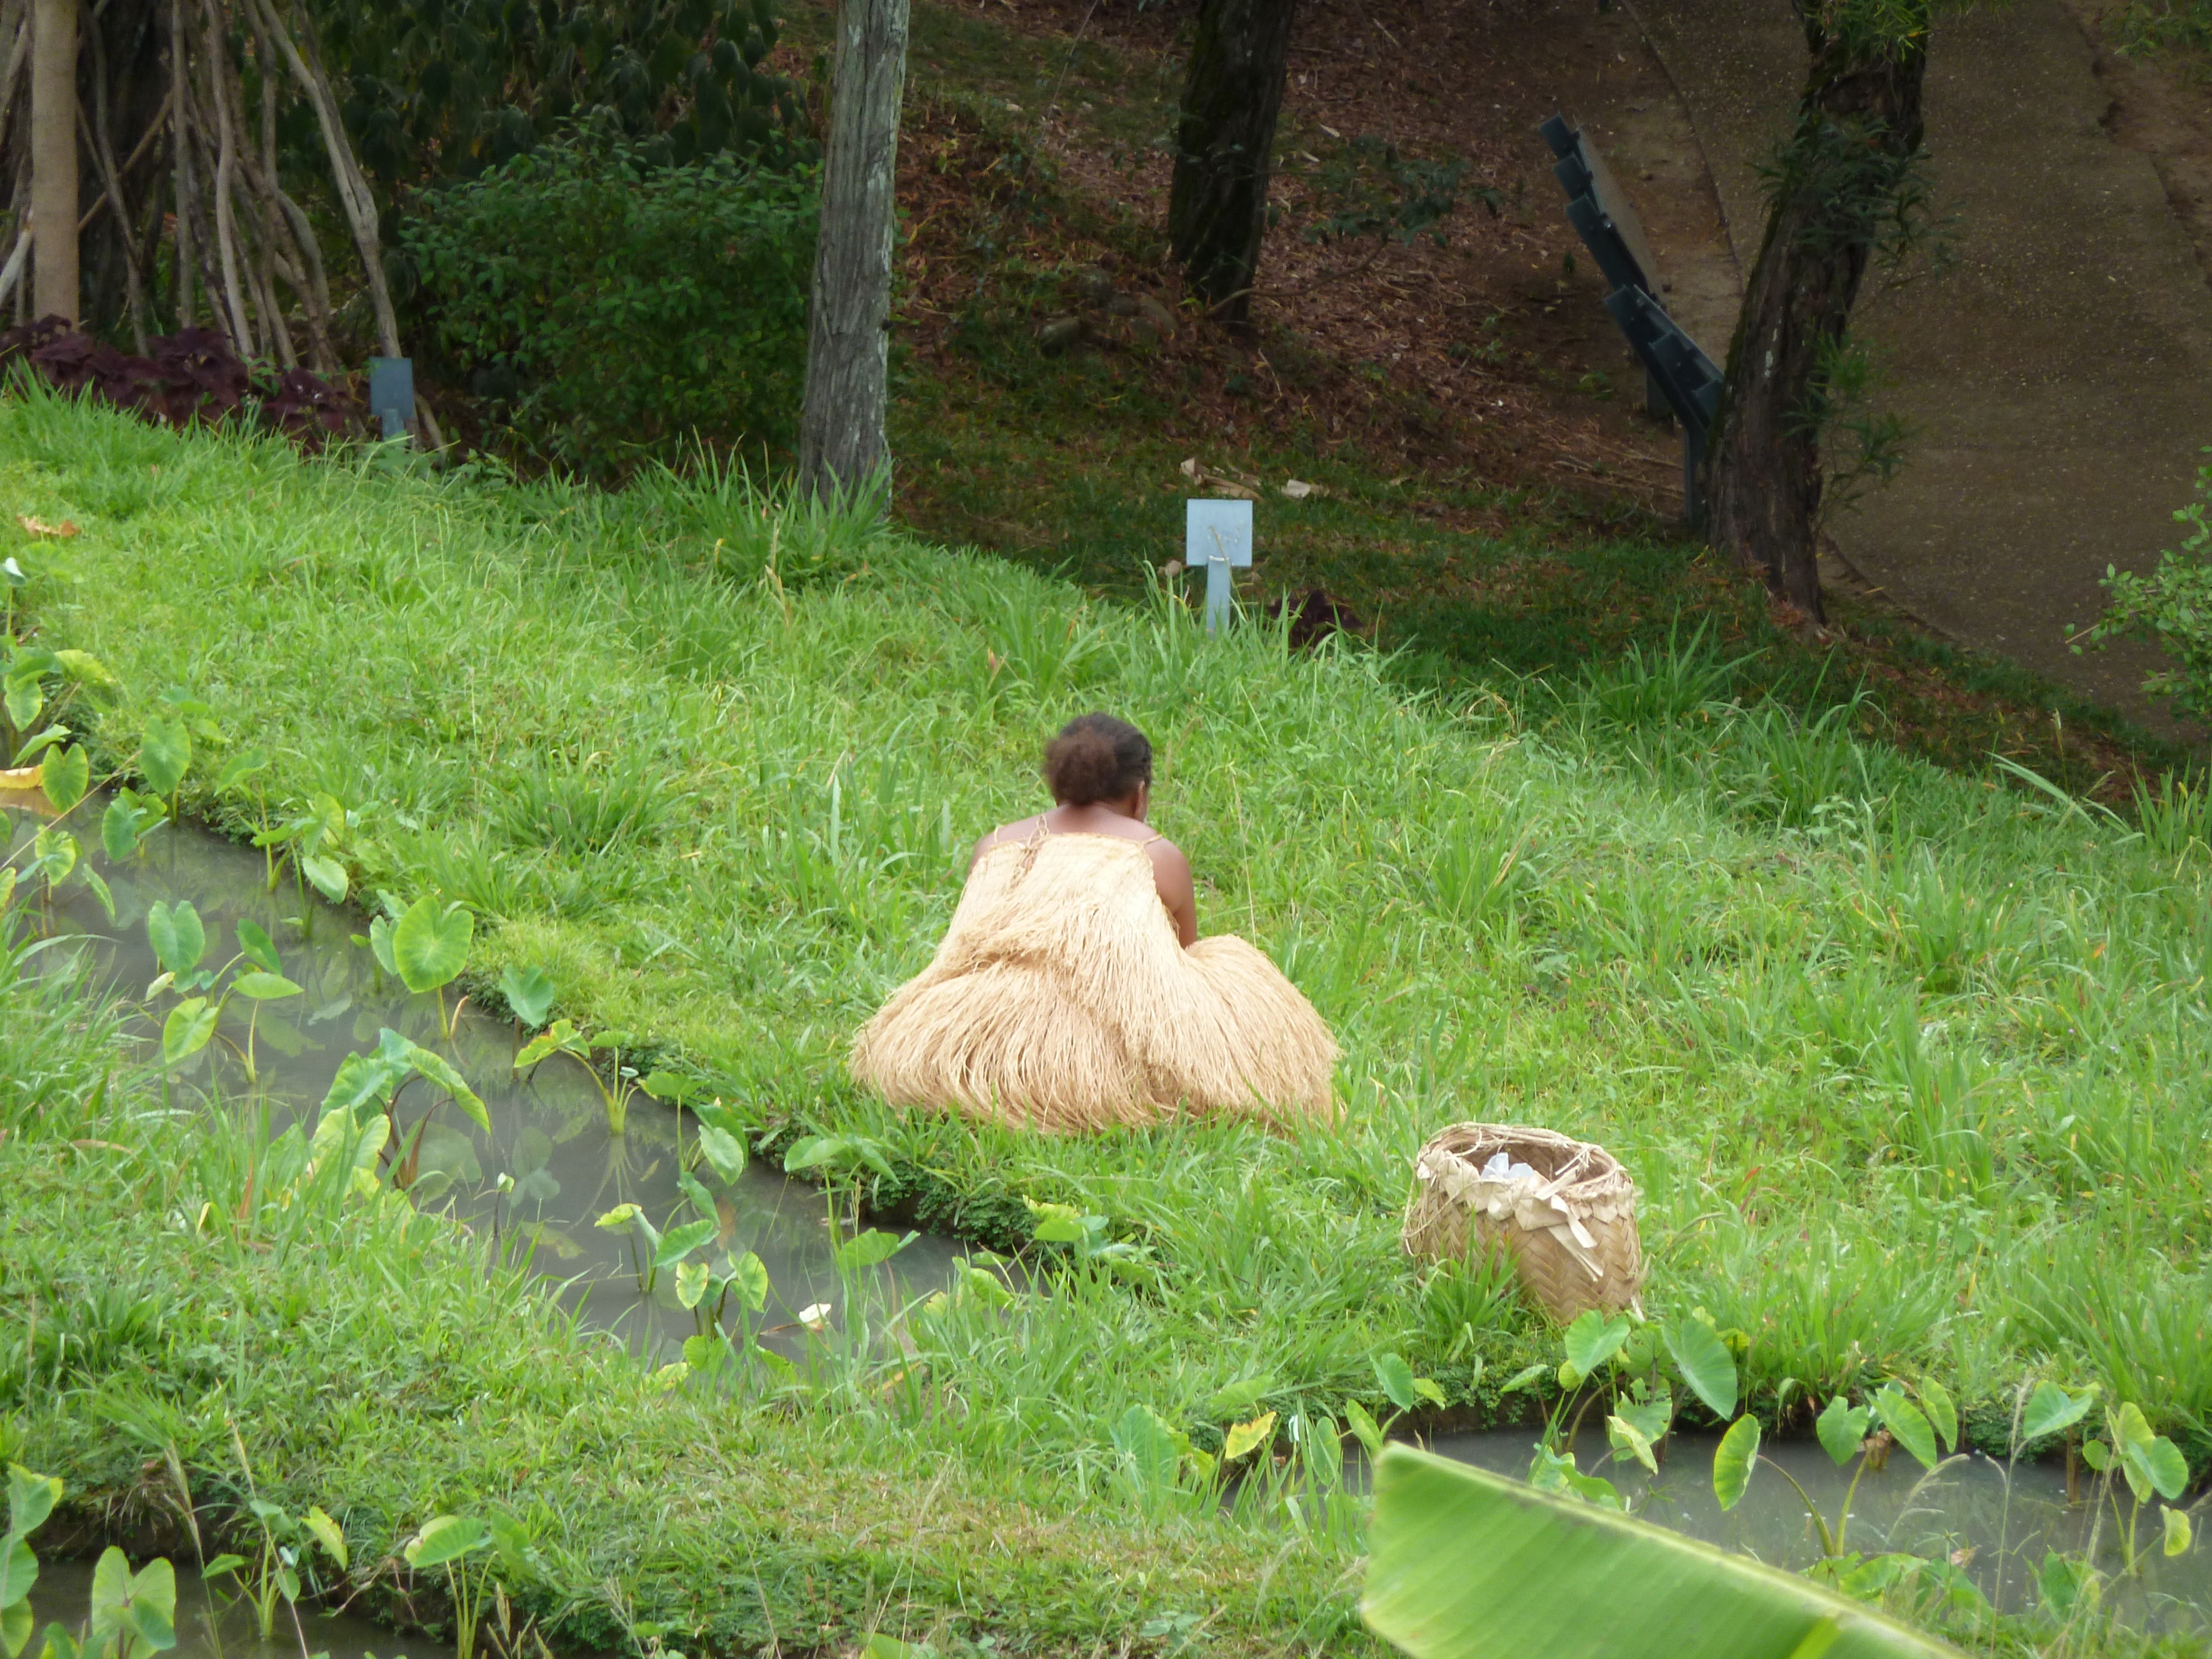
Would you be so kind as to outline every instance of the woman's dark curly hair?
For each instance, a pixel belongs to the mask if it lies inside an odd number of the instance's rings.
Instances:
[[[1046,746],[1042,768],[1044,778],[1057,804],[1081,805],[1125,799],[1152,780],[1152,748],[1146,736],[1131,724],[1100,712],[1079,716],[1063,727]]]

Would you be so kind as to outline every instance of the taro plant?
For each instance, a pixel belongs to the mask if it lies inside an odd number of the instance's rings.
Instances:
[[[267,763],[258,750],[247,750],[234,758],[217,778],[217,790],[240,791],[247,781],[255,781],[262,824],[251,839],[264,850],[270,888],[273,890],[276,877],[276,848],[286,848],[292,862],[305,920],[306,888],[310,884],[331,903],[343,902],[350,886],[344,866],[332,854],[358,825],[360,815],[325,792],[313,795],[307,808],[279,823],[270,823],[258,792],[258,775]],[[379,961],[387,972],[397,972],[380,954]]]
[[[19,850],[16,858],[27,851],[30,856],[20,865],[0,866],[0,908],[3,910],[17,889],[37,883],[42,904],[50,908],[55,894],[74,878],[93,892],[112,920],[115,913],[112,896],[102,878],[82,860],[81,846],[74,835],[55,823],[42,824],[25,849]]]
[[[122,863],[137,854],[148,835],[168,822],[161,800],[124,786],[117,789],[101,816],[100,830],[102,849],[111,863]]]
[[[167,1559],[156,1559],[133,1574],[121,1549],[111,1547],[102,1553],[94,1569],[88,1618],[76,1633],[57,1620],[47,1625],[35,1659],[144,1659],[176,1645],[174,1622],[176,1589],[173,1569]],[[0,1654],[15,1659],[29,1644],[35,1621],[29,1598],[40,1566],[27,1539],[47,1517],[63,1493],[63,1482],[12,1464],[9,1467],[7,1532],[0,1540]]]
[[[250,1082],[258,1081],[253,1048],[260,1005],[302,994],[301,988],[283,975],[281,961],[268,934],[255,923],[241,920],[235,929],[239,951],[216,969],[201,968],[207,944],[204,923],[190,901],[157,902],[148,909],[148,939],[163,971],[147,987],[147,1000],[173,989],[180,996],[163,1022],[161,1042],[164,1079],[216,1037],[222,1013],[233,996],[242,997],[254,1005],[245,1045],[239,1052]],[[242,968],[218,995],[214,990],[226,975]]]
[[[693,1165],[703,1161],[726,1186],[735,1184],[746,1170],[750,1159],[744,1124],[717,1099],[690,1102],[690,1109],[697,1123]],[[644,1079],[641,1086],[656,1098],[684,1102],[688,1097],[684,1087],[665,1073],[656,1072]]]
[[[223,738],[210,706],[178,690],[163,694],[161,708],[146,719],[137,757],[137,769],[153,797],[167,799],[168,817],[176,817],[182,784],[197,753],[196,743],[220,744]]]
[[[81,843],[61,823],[87,799],[94,783],[88,751],[71,739],[71,728],[58,718],[82,692],[113,690],[118,682],[98,659],[84,653],[21,647],[9,640],[7,661],[0,665],[0,700],[9,731],[21,732],[45,714],[48,723],[16,748],[11,765],[20,770],[37,763],[36,781],[56,820],[41,826],[30,843],[28,861],[0,867],[0,908],[4,908],[17,886],[39,883],[42,902],[50,908],[56,892],[73,878],[93,893],[112,921],[115,913],[112,897],[104,880],[83,859]]]
[[[71,729],[62,719],[80,698],[97,699],[118,689],[118,681],[98,658],[79,650],[54,650],[17,643],[10,635],[4,643],[6,656],[0,663],[0,703],[9,732],[21,740],[11,765],[22,768],[52,745],[70,745]],[[31,727],[43,718],[46,724],[34,733]]]
[[[1111,1239],[1109,1217],[1085,1212],[1073,1206],[1035,1200],[1024,1196],[1024,1203],[1033,1218],[1031,1238],[1039,1243],[1064,1247],[1079,1266],[1101,1267],[1121,1279],[1148,1279],[1151,1274],[1152,1248],[1126,1240]]]
[[[21,1653],[32,1634],[33,1617],[28,1597],[39,1575],[39,1564],[27,1540],[29,1534],[43,1524],[60,1497],[64,1486],[59,1478],[35,1474],[16,1464],[9,1465],[7,1531],[0,1541],[0,1650],[10,1659]]]
[[[1625,1313],[1607,1315],[1588,1309],[1565,1328],[1556,1377],[1561,1390],[1535,1451],[1528,1478],[1539,1489],[1573,1496],[1613,1508],[1623,1507],[1617,1487],[1602,1477],[1579,1471],[1573,1447],[1586,1413],[1603,1404],[1607,1441],[1617,1462],[1635,1462],[1656,1473],[1678,1407],[1662,1359],[1671,1359],[1679,1379],[1722,1422],[1735,1415],[1740,1382],[1731,1343],[1747,1340],[1740,1332],[1721,1333],[1701,1309],[1661,1326],[1641,1322]],[[1547,1366],[1532,1365],[1506,1382],[1504,1392],[1514,1392],[1553,1375]]]
[[[2140,1567],[2137,1525],[2144,1505],[2154,1496],[2162,1498],[2163,1553],[2169,1557],[2185,1553],[2193,1541],[2190,1515],[2176,1504],[2190,1482],[2186,1458],[2172,1441],[2154,1432],[2139,1406],[2130,1401],[2106,1408],[2104,1438],[2085,1438],[2081,1449],[2083,1460],[2101,1476],[2100,1499],[2109,1497],[2120,1525],[2124,1552],[2124,1572],[2132,1576]],[[2124,1516],[2119,1516],[2118,1495],[2112,1478],[2119,1474],[2132,1501]]]
[[[603,1100],[610,1136],[620,1137],[626,1133],[628,1098],[632,1091],[635,1069],[623,1067],[620,1051],[632,1041],[629,1032],[611,1030],[589,1036],[578,1031],[572,1021],[563,1018],[531,1040],[517,1054],[512,1065],[517,1072],[526,1072],[556,1054],[565,1054],[576,1060],[592,1079]],[[613,1085],[610,1086],[591,1059],[594,1050],[601,1048],[612,1050]]]
[[[796,1373],[789,1360],[761,1345],[758,1330],[731,1329],[724,1322],[732,1297],[746,1312],[757,1316],[764,1311],[772,1287],[763,1262],[750,1250],[734,1256],[726,1253],[712,1271],[703,1263],[678,1265],[678,1300],[692,1309],[702,1328],[684,1341],[682,1351],[687,1371],[712,1376],[740,1352],[782,1377]],[[694,1276],[685,1279],[685,1266],[692,1267]],[[696,1303],[684,1302],[691,1295],[699,1298]]]
[[[176,1589],[173,1568],[166,1559],[157,1558],[133,1574],[121,1549],[110,1546],[94,1566],[88,1619],[77,1635],[58,1622],[50,1622],[43,1634],[39,1659],[144,1659],[177,1645],[174,1626]]]
[[[1379,1421],[1358,1400],[1347,1398],[1344,1403],[1347,1425],[1371,1459],[1382,1455],[1390,1430],[1405,1414],[1425,1402],[1440,1409],[1449,1404],[1441,1387],[1433,1379],[1416,1376],[1406,1360],[1394,1351],[1375,1354],[1370,1361],[1378,1387],[1395,1409],[1391,1416]]]
[[[447,1042],[452,1039],[465,997],[447,1011],[443,988],[456,979],[465,966],[473,936],[473,915],[458,901],[442,905],[427,894],[403,910],[388,895],[383,896],[386,914],[373,919],[366,940],[381,970],[398,979],[411,994],[435,994],[438,1002],[440,1035]]]
[[[1109,1427],[1109,1440],[1121,1462],[1115,1480],[1125,1497],[1148,1519],[1175,1513],[1196,1513],[1217,1501],[1213,1480],[1220,1464],[1217,1455],[1196,1445],[1188,1433],[1168,1421],[1148,1406],[1133,1403]]]
[[[289,1611],[305,1650],[306,1638],[298,1616],[302,1557],[310,1541],[320,1547],[342,1572],[349,1566],[349,1551],[342,1528],[319,1506],[311,1507],[304,1516],[295,1517],[278,1506],[254,1495],[248,1499],[248,1510],[262,1535],[257,1560],[227,1552],[208,1561],[202,1571],[207,1578],[230,1577],[252,1607],[264,1643],[273,1635],[276,1610],[280,1602]]]
[[[1763,1461],[1796,1491],[1820,1539],[1824,1571],[1849,1591],[1879,1589],[1885,1576],[1893,1576],[1898,1561],[1885,1555],[1864,1562],[1847,1553],[1847,1528],[1858,1484],[1869,1470],[1882,1468],[1893,1446],[1902,1446],[1923,1468],[1933,1471],[1958,1443],[1958,1421],[1954,1403],[1939,1382],[1924,1378],[1911,1389],[1893,1377],[1856,1408],[1842,1395],[1833,1396],[1814,1421],[1821,1447],[1839,1468],[1859,1460],[1832,1527],[1806,1489],[1778,1462],[1759,1457],[1760,1429],[1757,1419],[1747,1413],[1730,1426],[1716,1451],[1711,1478],[1722,1509],[1733,1509],[1747,1492],[1756,1464]]]
[[[497,985],[520,1026],[537,1027],[543,1025],[557,994],[554,980],[540,967],[519,968],[510,963],[502,971]]]
[[[454,1607],[456,1659],[472,1659],[482,1602],[492,1578],[494,1533],[487,1523],[475,1517],[446,1515],[430,1519],[401,1549],[406,1565],[416,1571],[442,1569]]]
[[[400,1135],[396,1126],[398,1093],[411,1081],[422,1080],[452,1101],[487,1135],[491,1124],[484,1103],[448,1060],[386,1027],[380,1031],[379,1046],[373,1053],[348,1054],[341,1062],[322,1106],[325,1115],[338,1112],[357,1115],[364,1109],[374,1109],[390,1122],[393,1184],[403,1188],[411,1185],[417,1170],[423,1136],[441,1101],[434,1100],[416,1123],[411,1134]]]
[[[708,1213],[680,1222],[672,1222],[665,1233],[653,1225],[636,1202],[624,1202],[601,1214],[593,1224],[601,1230],[629,1233],[633,1272],[641,1296],[652,1296],[661,1272],[678,1267],[695,1251],[717,1236],[720,1224],[710,1201],[704,1206]],[[688,1305],[695,1309],[704,1294],[704,1281],[700,1281],[700,1294]]]

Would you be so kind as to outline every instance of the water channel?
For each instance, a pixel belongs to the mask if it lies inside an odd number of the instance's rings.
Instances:
[[[410,1652],[445,1659],[449,1644],[428,1638],[411,1638],[361,1618],[302,1604],[295,1615],[279,1602],[271,1634],[263,1637],[252,1604],[230,1589],[215,1589],[198,1572],[177,1566],[176,1644],[170,1659],[301,1659],[308,1655],[338,1659],[404,1659]],[[90,1600],[94,1564],[90,1560],[43,1560],[31,1596],[36,1631],[55,1621],[75,1632],[84,1623]]]
[[[89,834],[79,837],[113,897],[112,921],[86,884],[72,879],[57,894],[52,926],[126,998],[137,998],[161,971],[146,930],[151,905],[190,901],[206,935],[204,967],[217,967],[235,955],[240,922],[264,931],[302,995],[255,1004],[238,996],[227,1006],[218,1037],[173,1071],[173,1084],[185,1097],[269,1104],[276,1129],[294,1120],[309,1127],[344,1056],[374,1049],[386,1026],[448,1059],[486,1104],[491,1132],[480,1130],[447,1101],[422,1127],[412,1196],[421,1210],[447,1212],[477,1231],[498,1229],[510,1253],[526,1249],[532,1268],[562,1280],[563,1302],[653,1362],[672,1360],[697,1321],[678,1303],[673,1273],[659,1273],[648,1294],[640,1290],[633,1232],[594,1225],[611,1207],[633,1202],[656,1229],[692,1212],[678,1180],[678,1139],[696,1137],[676,1111],[641,1094],[630,1096],[623,1133],[611,1134],[599,1085],[575,1057],[558,1053],[518,1075],[513,1065],[523,1037],[512,1023],[464,1007],[449,1042],[441,1036],[438,998],[409,994],[354,939],[360,921],[310,893],[304,904],[288,872],[270,892],[262,853],[187,824],[158,830],[132,860],[110,865]],[[699,1180],[713,1188],[720,1227],[704,1253],[714,1259],[757,1253],[773,1287],[765,1341],[796,1348],[801,1312],[837,1323],[842,1291],[823,1191],[756,1164],[727,1185],[701,1167]],[[967,1251],[951,1239],[922,1234],[876,1272],[883,1295],[893,1303],[939,1288]],[[40,819],[14,793],[0,796],[15,851],[36,831]],[[398,1134],[412,1141],[420,1114],[438,1097],[417,1085],[400,1096]],[[133,1024],[151,1048],[173,994]],[[68,965],[59,950],[40,958],[47,972]],[[253,1077],[246,1074],[249,1022]]]
[[[385,1026],[444,1053],[487,1103],[489,1135],[447,1107],[424,1130],[414,1195],[418,1205],[529,1243],[532,1268],[561,1280],[562,1301],[650,1363],[666,1361],[696,1326],[666,1273],[641,1292],[628,1236],[592,1224],[612,1205],[634,1202],[657,1224],[690,1208],[678,1182],[679,1115],[642,1095],[633,1098],[624,1134],[611,1134],[599,1086],[574,1060],[558,1054],[519,1077],[512,1066],[521,1038],[512,1024],[464,1009],[450,1042],[440,1037],[436,999],[407,994],[353,939],[355,919],[283,882],[269,891],[262,854],[188,825],[160,830],[135,860],[114,867],[88,848],[113,895],[113,921],[81,883],[63,889],[51,926],[132,997],[160,972],[145,931],[150,905],[189,899],[205,927],[210,966],[228,959],[240,921],[265,930],[303,996],[260,1005],[252,1035],[256,1078],[245,1075],[247,1003],[234,1002],[223,1035],[182,1067],[178,1084],[211,1100],[267,1100],[276,1118],[311,1121],[344,1055],[373,1048]],[[1953,1562],[2000,1608],[2033,1605],[2036,1576],[2049,1551],[2095,1550],[2107,1571],[2118,1563],[2117,1522],[2069,1498],[2063,1469],[1962,1456],[1929,1476],[1900,1451],[1857,1487],[1848,1545],[1861,1553],[1895,1550]],[[1585,1471],[1601,1467],[1641,1517],[1783,1567],[1802,1568],[1818,1557],[1817,1533],[1796,1492],[1771,1468],[1760,1468],[1744,1502],[1723,1515],[1711,1490],[1711,1439],[1677,1435],[1657,1475],[1611,1465],[1602,1436],[1586,1434],[1577,1449]],[[834,1237],[819,1190],[756,1166],[715,1194],[720,1226],[714,1252],[759,1254],[775,1291],[765,1342],[797,1352],[799,1313],[825,1304],[833,1324],[843,1285],[832,1259]],[[2153,1540],[2139,1577],[2108,1595],[2133,1623],[2199,1629],[2212,1602],[2212,1548],[2165,1561]],[[263,1659],[301,1652],[299,1632],[280,1628],[273,1644],[180,1571],[179,1659]],[[876,1272],[885,1302],[894,1304],[945,1283],[966,1249],[952,1239],[921,1236]],[[1517,1477],[1527,1473],[1534,1433],[1523,1428],[1436,1438],[1437,1453]],[[1765,1449],[1835,1522],[1850,1479],[1814,1443],[1802,1441]],[[400,1638],[365,1622],[315,1613],[306,1650],[356,1659],[380,1639],[389,1655]],[[50,1563],[37,1592],[41,1617],[81,1618],[89,1564]],[[39,817],[17,798],[0,797],[14,851],[35,832]]]

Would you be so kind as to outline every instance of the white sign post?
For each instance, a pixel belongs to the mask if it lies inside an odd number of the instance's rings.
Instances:
[[[1209,634],[1226,626],[1231,612],[1232,587],[1231,573],[1233,568],[1250,567],[1253,557],[1253,503],[1242,500],[1188,499],[1185,566],[1205,568],[1208,574],[1204,627]]]

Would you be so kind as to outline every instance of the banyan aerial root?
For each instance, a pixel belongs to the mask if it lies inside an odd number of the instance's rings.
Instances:
[[[329,173],[309,183],[329,192],[354,241],[377,346],[386,356],[400,356],[397,322],[383,268],[374,197],[346,133],[309,17],[289,0],[110,0],[88,13],[78,46],[78,130],[92,198],[77,227],[87,289],[118,297],[142,357],[166,322],[179,334],[209,326],[227,337],[236,356],[329,375],[340,367],[329,267],[302,197],[313,191],[280,168],[279,131],[303,104],[312,114]],[[15,323],[25,324],[32,241],[29,84],[30,0],[0,0],[0,174],[6,178],[11,234],[0,267],[0,306],[13,305]]]

